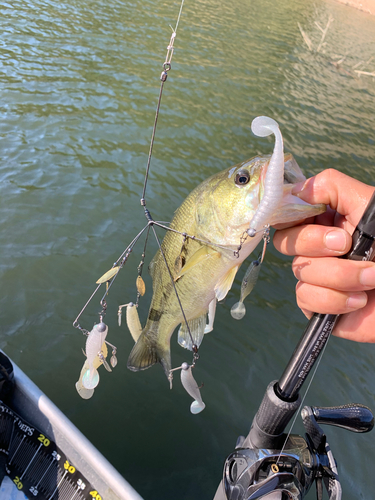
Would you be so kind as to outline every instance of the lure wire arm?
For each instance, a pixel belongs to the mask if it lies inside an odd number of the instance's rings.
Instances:
[[[270,234],[269,236],[270,231],[270,227],[271,226],[267,225],[265,227],[264,225],[263,240],[263,248],[261,256],[260,264],[262,264],[265,256],[267,246],[270,242]]]
[[[155,229],[152,224],[152,229],[159,248],[165,264],[172,283],[173,287],[179,306],[191,340],[193,352],[196,354],[198,353],[198,346],[194,342],[188,322],[180,299],[172,273],[168,265],[168,263],[164,253],[159,239],[156,233]]]
[[[151,216],[149,211],[147,209],[147,217],[149,221],[148,225],[154,225],[163,229],[169,231],[173,232],[182,236],[186,239],[191,239],[199,242],[205,245],[215,248],[220,248],[229,251],[232,249],[227,246],[214,243],[210,241],[198,238],[194,235],[190,235],[185,232],[179,231],[173,228],[167,226],[163,223],[159,221],[155,221]],[[246,232],[243,233],[246,234]]]
[[[147,244],[148,242],[148,238],[150,229],[149,225],[147,232],[142,255],[141,256],[141,261],[139,264],[137,269],[138,273],[138,278],[141,278],[142,274],[142,272],[145,260]],[[140,299],[141,293],[140,291],[137,287],[137,296],[135,305],[138,306],[139,302],[139,297]]]
[[[153,219],[148,209],[145,207],[145,214],[148,221],[146,225],[137,235],[113,264],[112,268],[118,266],[119,268],[117,273],[107,282],[108,286],[100,302],[101,306],[114,282],[120,271],[124,266],[128,259],[135,245],[146,230],[147,232],[142,259],[144,259],[144,257],[148,240],[149,231],[151,227],[156,226],[161,228],[167,231],[171,231],[182,235],[184,239],[191,239],[212,247],[219,247],[229,251],[230,249],[224,246],[215,244],[205,240],[200,239],[186,233],[178,231],[165,225]],[[79,320],[82,315],[98,291],[102,283],[99,283],[85,304],[73,323],[73,327],[82,330]],[[121,318],[121,309],[128,304],[119,307],[118,312],[118,317]],[[160,246],[160,243],[157,238],[157,240]],[[141,264],[144,265],[144,260]],[[136,302],[138,304],[138,298]]]
[[[147,224],[137,235],[127,247],[117,260],[113,264],[112,268],[119,266],[118,272],[109,280],[109,284],[107,289],[100,302],[102,306],[102,302],[108,294],[109,290],[120,271],[125,264],[131,253],[133,248],[146,229],[150,226]],[[82,330],[79,320],[82,315],[98,291],[102,284],[103,283],[99,283],[83,307],[77,316],[73,323],[73,327]]]

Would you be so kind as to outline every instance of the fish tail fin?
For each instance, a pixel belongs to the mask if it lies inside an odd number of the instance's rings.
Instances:
[[[156,336],[151,336],[149,330],[146,337],[146,331],[144,330],[141,334],[137,342],[134,346],[128,358],[127,367],[132,371],[137,371],[144,370],[152,366],[158,362],[162,364],[166,376],[168,377],[171,367],[171,363],[170,348],[162,349],[160,345],[152,338]]]

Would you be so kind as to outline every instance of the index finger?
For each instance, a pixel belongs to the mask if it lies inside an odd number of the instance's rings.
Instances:
[[[311,204],[325,203],[344,217],[349,224],[345,229],[348,230],[354,230],[364,211],[370,198],[374,191],[374,187],[369,186],[338,171],[333,169],[328,169],[305,181],[303,185],[298,185],[292,190],[292,194]]]

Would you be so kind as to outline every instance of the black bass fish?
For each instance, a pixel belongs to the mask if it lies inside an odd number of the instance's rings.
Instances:
[[[249,236],[249,226],[264,195],[265,179],[272,155],[255,157],[212,176],[193,190],[177,210],[169,228],[179,232],[167,231],[162,243],[162,249],[180,299],[193,338],[192,342],[185,323],[163,255],[159,249],[149,268],[153,283],[153,295],[147,321],[141,333],[136,333],[137,341],[128,359],[128,368],[134,371],[143,370],[160,361],[168,377],[171,368],[170,339],[176,327],[181,324],[178,342],[185,347],[192,349],[193,343],[199,346],[204,334],[212,329],[216,301],[223,300],[230,289],[240,266],[262,239],[263,231]],[[281,155],[284,160],[284,182],[277,208],[266,218],[262,211],[262,222],[271,225],[300,220],[323,213],[326,209],[325,205],[309,205],[290,193],[294,184],[303,181],[305,177],[291,154]],[[209,313],[209,325],[206,326],[207,313]]]

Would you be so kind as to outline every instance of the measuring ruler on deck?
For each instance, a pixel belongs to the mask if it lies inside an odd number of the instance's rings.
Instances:
[[[0,401],[0,457],[5,457],[6,463],[6,472],[20,491],[24,493],[30,500],[103,500],[102,497],[76,468],[53,441],[20,417],[8,407]]]

